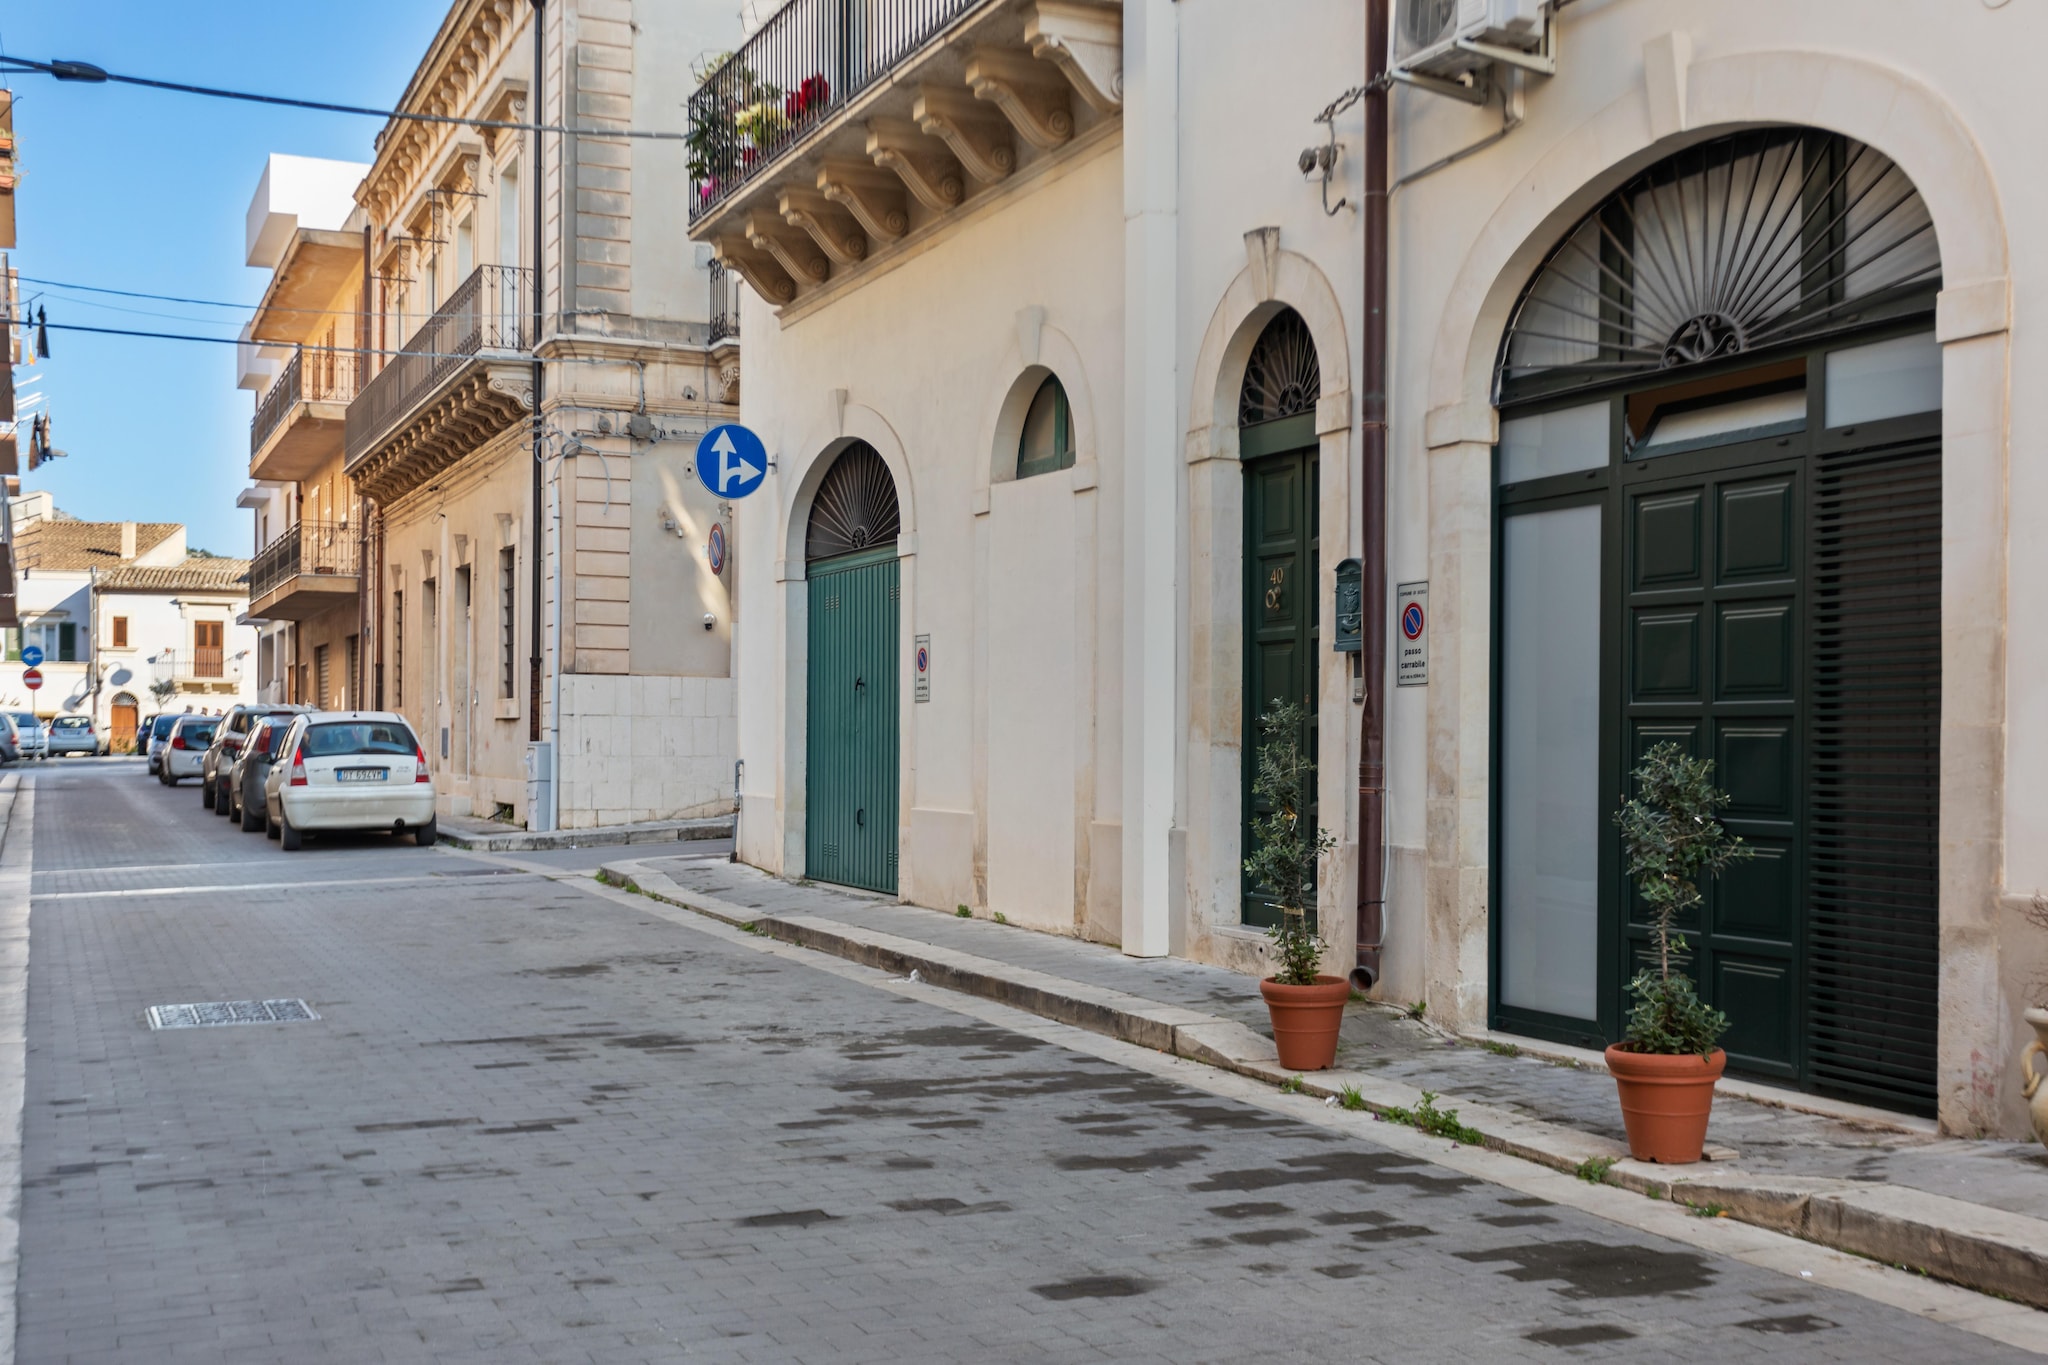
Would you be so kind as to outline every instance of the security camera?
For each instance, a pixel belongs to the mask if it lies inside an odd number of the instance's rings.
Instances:
[[[710,631],[714,628],[715,622],[715,616],[710,613],[706,613],[703,618],[703,626],[706,631]]]

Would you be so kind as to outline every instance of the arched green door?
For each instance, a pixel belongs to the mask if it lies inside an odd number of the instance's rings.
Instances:
[[[878,455],[864,444],[843,451],[825,478],[813,507],[806,543],[808,599],[806,877],[893,894],[898,881],[899,671],[900,586],[896,544],[900,521],[893,479]]]

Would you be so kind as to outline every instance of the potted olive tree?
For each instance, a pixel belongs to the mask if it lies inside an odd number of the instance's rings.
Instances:
[[[1250,820],[1255,847],[1243,865],[1253,884],[1274,901],[1282,916],[1269,933],[1278,970],[1259,984],[1270,1014],[1280,1066],[1293,1071],[1321,1070],[1333,1064],[1350,984],[1345,979],[1317,974],[1324,944],[1308,921],[1319,861],[1335,844],[1333,835],[1306,822],[1315,766],[1299,744],[1307,713],[1299,704],[1278,701],[1262,717],[1253,793],[1267,809]]]
[[[1685,953],[1685,940],[1674,929],[1681,916],[1701,903],[1700,882],[1752,853],[1718,821],[1718,813],[1731,799],[1712,784],[1713,762],[1690,757],[1675,741],[1652,746],[1634,773],[1638,793],[1616,813],[1631,880],[1652,914],[1656,968],[1639,971],[1629,986],[1635,1000],[1623,1041],[1606,1049],[1606,1064],[1616,1080],[1631,1154],[1638,1159],[1679,1165],[1700,1160],[1715,1086],[1725,1067],[1725,1052],[1715,1044],[1728,1027],[1727,1016],[1700,1000],[1689,973],[1673,970],[1672,955]]]

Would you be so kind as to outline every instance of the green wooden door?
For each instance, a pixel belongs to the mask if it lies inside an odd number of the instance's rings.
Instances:
[[[1244,461],[1244,558],[1243,812],[1242,846],[1248,854],[1253,847],[1250,819],[1267,808],[1256,802],[1251,789],[1259,740],[1259,718],[1273,702],[1292,700],[1307,709],[1301,742],[1306,755],[1317,755],[1316,671],[1318,627],[1317,596],[1318,480],[1316,451],[1311,447],[1251,458]],[[1281,914],[1268,897],[1255,891],[1246,877],[1242,886],[1243,923],[1265,928],[1278,923]],[[1313,441],[1313,430],[1296,418],[1268,424],[1269,428],[1300,425],[1299,435],[1290,430],[1286,436]],[[1259,428],[1245,428],[1245,449],[1257,450],[1263,443],[1253,439]],[[1316,809],[1311,801],[1309,817],[1313,827]]]
[[[808,564],[808,679],[806,875],[815,879],[892,894],[897,890],[899,568],[894,546]]]
[[[1623,758],[1629,768],[1658,741],[1674,740],[1715,762],[1716,782],[1733,797],[1724,820],[1756,853],[1704,888],[1705,899],[1683,931],[1702,998],[1726,1012],[1733,1024],[1723,1041],[1734,1067],[1751,1074],[1795,1078],[1801,1072],[1801,945],[1804,895],[1803,794],[1805,785],[1804,460],[1758,463],[1752,450],[1745,465],[1732,455],[1675,456],[1635,466],[1624,475],[1621,622]],[[1625,890],[1623,971],[1615,989],[1652,960],[1647,910],[1632,890]],[[1629,785],[1624,772],[1614,774],[1617,795]]]

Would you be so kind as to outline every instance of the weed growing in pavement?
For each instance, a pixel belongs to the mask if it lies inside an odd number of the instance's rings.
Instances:
[[[1427,1001],[1419,1000],[1412,1003],[1406,1007],[1406,1014],[1409,1019],[1419,1021],[1425,1017],[1427,1009]]]
[[[1296,1094],[1303,1093],[1305,1088],[1305,1077],[1298,1074],[1288,1078],[1281,1083],[1279,1089],[1283,1094]]]
[[[968,918],[972,917],[972,913],[969,907],[965,904],[959,904],[956,909],[956,917],[961,918]]]
[[[1546,1059],[1548,1065],[1566,1069],[1581,1070],[1585,1069],[1584,1064],[1576,1059],[1560,1058],[1550,1058]]]
[[[1009,921],[1004,913],[998,911],[992,913],[993,921],[999,924],[1008,924]]]
[[[1590,1158],[1580,1163],[1575,1171],[1576,1176],[1587,1183],[1599,1185],[1607,1183],[1609,1173],[1618,1158],[1604,1157],[1600,1158]]]
[[[1436,1092],[1424,1091],[1420,1103],[1412,1109],[1390,1105],[1384,1113],[1394,1121],[1408,1124],[1424,1132],[1468,1145],[1483,1146],[1485,1142],[1484,1134],[1462,1123],[1455,1108],[1440,1110],[1435,1106]]]
[[[1728,1211],[1726,1207],[1717,1203],[1710,1203],[1685,1205],[1692,1216],[1704,1218],[1723,1218],[1728,1216]]]
[[[1341,1108],[1351,1111],[1362,1111],[1367,1109],[1367,1104],[1357,1085],[1346,1085],[1341,1088],[1338,1101]]]
[[[756,922],[748,921],[738,926],[744,932],[758,936],[763,935],[765,931]]]
[[[1484,1048],[1495,1055],[1511,1058],[1515,1058],[1521,1056],[1521,1050],[1517,1044],[1492,1040],[1488,1040],[1483,1043]]]

